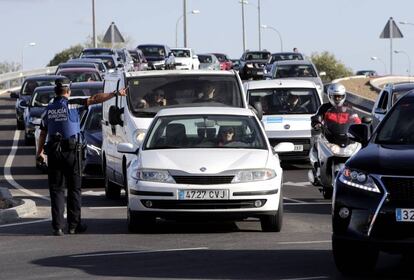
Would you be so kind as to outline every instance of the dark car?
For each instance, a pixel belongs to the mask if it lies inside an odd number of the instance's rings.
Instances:
[[[103,79],[102,78],[99,71],[95,68],[66,68],[62,69],[59,69],[57,72],[58,75],[61,75],[66,77],[72,82],[79,82],[96,81],[100,81]]]
[[[148,63],[148,68],[155,70],[170,69],[174,69],[175,65],[175,60],[170,48],[166,45],[160,44],[142,44],[137,46],[143,53]]]
[[[78,68],[94,68],[99,71],[99,70],[96,64],[92,63],[84,62],[64,62],[66,63],[61,63],[58,65],[55,73],[58,73],[60,69]]]
[[[123,68],[123,64],[117,59],[117,56],[113,55],[84,55],[86,56],[82,56],[82,58],[95,59],[99,59],[103,61],[109,73],[110,72],[116,70],[119,66],[121,69],[121,65]]]
[[[15,106],[16,111],[16,115],[17,129],[22,130],[25,128],[24,116],[24,111],[35,89],[40,86],[45,86],[54,85],[56,79],[63,78],[62,76],[54,75],[45,75],[41,76],[34,76],[26,78],[21,87],[19,94],[11,94],[11,97],[17,98]]]
[[[108,70],[107,69],[104,62],[100,59],[88,58],[83,57],[85,58],[77,58],[68,60],[66,63],[91,63],[95,64],[99,71],[103,74],[107,73]]]
[[[373,70],[359,70],[361,71],[357,71],[356,74],[357,75],[363,75],[369,77],[371,77],[378,76],[377,72]]]
[[[117,55],[116,51],[114,49],[108,48],[86,48],[81,52],[80,57],[83,58],[81,57],[86,57],[92,55]]]
[[[246,51],[242,56],[240,60],[239,75],[242,80],[255,79],[262,79],[264,72],[264,68],[271,55],[269,51]]]
[[[345,274],[355,273],[372,270],[375,266],[380,250],[395,253],[412,253],[414,246],[414,129],[414,91],[411,91],[401,98],[391,109],[371,137],[369,126],[364,124],[353,125],[348,129],[352,140],[362,143],[363,148],[345,163],[345,167],[339,173],[335,182],[332,217],[333,228],[332,245],[334,258],[338,269]]]
[[[134,62],[134,70],[136,71],[140,71],[145,70],[148,68],[148,64],[146,59],[143,53],[140,49],[131,49],[133,50],[129,50],[129,52]]]
[[[100,81],[97,81],[93,82],[82,82],[72,83],[70,87],[71,91],[71,96],[91,96],[97,93],[99,93],[103,92],[104,82]]]
[[[231,70],[233,68],[233,64],[232,62],[226,54],[220,53],[212,53],[216,56],[220,63],[220,70]]]
[[[103,179],[101,151],[102,139],[102,128],[101,124],[102,116],[102,105],[100,104],[95,105],[89,106],[88,111],[82,120],[81,127],[81,141],[86,147],[82,175],[83,184],[84,186],[88,184],[90,180]]]
[[[36,125],[40,125],[41,119],[42,114],[52,98],[55,97],[54,86],[41,86],[36,88],[31,96],[31,98],[27,104],[27,106],[24,111],[25,132],[24,137],[26,146],[27,145],[34,143],[34,133]]]
[[[281,52],[277,53],[272,53],[271,56],[268,61],[265,68],[265,72],[270,72],[272,66],[274,62],[278,61],[289,60],[304,60],[304,58],[302,54],[301,53],[291,52]]]

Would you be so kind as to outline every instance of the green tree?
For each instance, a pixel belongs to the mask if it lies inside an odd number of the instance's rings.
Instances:
[[[319,72],[324,72],[327,74],[321,77],[324,82],[329,82],[335,79],[344,77],[351,76],[353,73],[352,69],[347,67],[332,54],[327,51],[320,53],[312,53],[311,59],[314,64]]]
[[[21,65],[20,64],[15,62],[11,62],[3,61],[4,62],[0,62],[0,74],[11,72],[13,72],[17,71],[21,69]]]
[[[55,55],[51,61],[49,62],[48,66],[54,66],[59,64],[60,63],[65,62],[70,59],[73,58],[79,57],[80,54],[84,48],[85,47],[80,44],[78,44],[70,47],[56,54]]]

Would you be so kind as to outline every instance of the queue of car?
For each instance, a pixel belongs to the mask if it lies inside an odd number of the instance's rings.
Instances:
[[[132,232],[150,231],[158,218],[177,219],[196,216],[200,217],[234,219],[258,218],[263,231],[281,231],[283,218],[283,172],[280,162],[291,161],[309,162],[312,139],[311,119],[323,101],[323,85],[317,68],[300,53],[271,53],[267,51],[246,51],[239,60],[231,62],[225,54],[218,53],[196,54],[192,48],[171,48],[162,44],[143,44],[128,52],[124,49],[85,49],[79,59],[73,59],[60,65],[56,73],[72,79],[72,96],[89,96],[101,91],[111,92],[128,87],[128,96],[117,96],[98,106],[91,106],[82,117],[81,141],[87,146],[83,171],[84,179],[103,179],[106,197],[110,199],[118,199],[124,189],[127,200],[128,229]],[[372,113],[374,121],[350,126],[348,139],[359,147],[353,156],[332,173],[332,219],[333,227],[332,244],[335,262],[339,270],[345,274],[370,270],[375,266],[380,250],[409,253],[409,235],[414,219],[414,171],[410,163],[414,157],[412,153],[414,121],[406,116],[414,115],[414,85],[409,83],[386,85],[375,103]],[[37,132],[41,113],[53,97],[53,84],[58,75],[27,78],[16,100],[16,120],[19,129],[25,129],[25,139],[29,145]],[[89,73],[96,73],[95,78],[85,78]]]

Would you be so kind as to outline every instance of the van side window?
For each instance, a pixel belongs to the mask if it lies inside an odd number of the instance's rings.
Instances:
[[[388,95],[389,95],[388,91],[384,90],[381,97],[380,98],[379,102],[378,103],[378,108],[380,108],[386,110],[387,110],[388,99]]]

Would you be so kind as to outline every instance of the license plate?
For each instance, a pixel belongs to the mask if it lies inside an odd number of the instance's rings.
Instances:
[[[414,222],[414,209],[407,209],[397,208],[396,211],[396,221],[401,222]]]
[[[179,200],[214,200],[229,199],[229,190],[223,189],[219,190],[179,190]]]
[[[294,145],[294,151],[303,151],[303,145]]]

